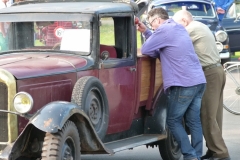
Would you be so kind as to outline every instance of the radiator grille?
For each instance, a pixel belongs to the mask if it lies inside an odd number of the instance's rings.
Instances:
[[[8,114],[0,112],[0,134],[1,132],[0,137],[0,142],[8,142]],[[8,110],[8,89],[6,84],[1,82],[0,83],[0,109],[4,110]],[[1,150],[1,146],[0,144],[0,148]]]

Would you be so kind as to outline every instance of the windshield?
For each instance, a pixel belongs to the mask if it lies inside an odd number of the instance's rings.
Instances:
[[[91,36],[90,21],[73,21],[37,21],[9,22],[0,22],[0,53],[12,50],[47,50],[52,51],[56,50],[76,52],[78,54],[85,55],[89,54],[91,48],[90,43]]]
[[[194,17],[202,17],[206,18],[215,17],[215,13],[212,5],[211,4],[196,2],[173,2],[171,3],[163,4],[155,6],[154,7],[154,8],[159,7],[161,7],[165,9],[168,13],[170,17],[174,15],[177,11],[184,9],[187,9],[193,16]]]

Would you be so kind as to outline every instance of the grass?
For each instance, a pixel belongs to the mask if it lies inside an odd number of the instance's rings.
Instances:
[[[114,33],[114,29],[112,25],[106,24],[105,24],[101,26],[100,29],[100,44],[111,45],[115,45],[114,37],[115,37]],[[140,32],[137,32],[137,48],[141,48],[142,44],[141,43],[141,36]]]
[[[45,45],[41,42],[39,41],[41,40],[35,40],[35,44],[33,45],[38,46],[43,46]]]
[[[235,55],[232,55],[231,58],[235,58],[235,59],[240,57],[240,52],[235,52]]]

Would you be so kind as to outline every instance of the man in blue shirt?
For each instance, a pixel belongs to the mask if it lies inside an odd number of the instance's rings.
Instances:
[[[221,22],[225,14],[227,9],[228,9],[233,2],[235,0],[214,0],[215,4],[215,6],[219,19],[220,23]]]
[[[138,30],[143,33],[147,40],[143,45],[141,50],[142,54],[157,58],[160,58],[162,67],[163,86],[168,99],[167,118],[167,124],[169,129],[180,146],[184,159],[185,160],[199,160],[202,155],[202,128],[200,118],[200,112],[201,102],[205,87],[206,80],[203,71],[196,53],[195,53],[192,42],[187,32],[183,26],[178,24],[171,19],[169,19],[167,12],[162,8],[155,8],[148,13],[148,21],[154,31],[153,33],[149,30],[148,30],[144,24],[140,22],[138,25]],[[185,114],[185,123],[189,127],[191,134],[191,144],[187,134],[182,124],[182,120]]]

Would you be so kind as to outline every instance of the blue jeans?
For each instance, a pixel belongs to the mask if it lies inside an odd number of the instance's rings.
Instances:
[[[178,143],[181,149],[183,156],[184,160],[190,160],[196,158],[200,159],[202,155],[203,139],[202,132],[202,128],[200,118],[200,114],[201,102],[203,94],[205,90],[205,84],[199,84],[199,85],[188,87],[184,87],[176,86],[170,87],[167,91],[168,98],[167,103],[168,103],[167,112],[167,124],[169,129]],[[189,127],[191,136],[191,144],[187,134],[183,126],[183,116],[185,119],[186,125]]]

